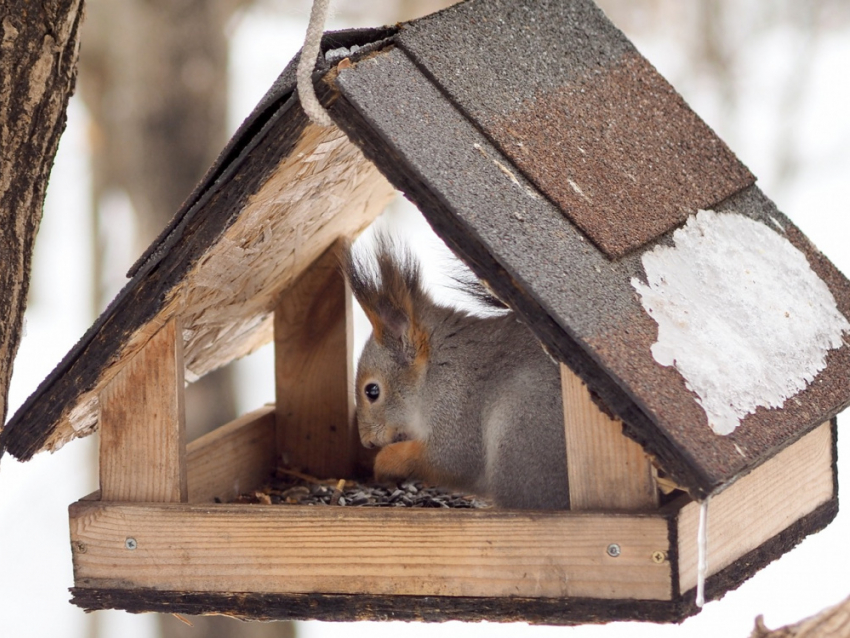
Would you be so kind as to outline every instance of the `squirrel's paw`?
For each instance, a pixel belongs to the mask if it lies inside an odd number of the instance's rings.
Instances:
[[[374,468],[375,478],[380,482],[397,482],[412,478],[424,478],[421,471],[424,465],[424,453],[425,447],[423,441],[403,441],[385,446],[378,453],[375,459]]]

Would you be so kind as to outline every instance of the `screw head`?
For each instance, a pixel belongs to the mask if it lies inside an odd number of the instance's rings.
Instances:
[[[87,549],[86,543],[82,541],[78,541],[74,544],[76,548],[79,553],[86,553]]]
[[[667,552],[658,550],[652,553],[652,559],[654,563],[659,564],[664,563],[667,559]]]
[[[125,548],[129,550],[134,550],[136,549],[138,545],[136,539],[131,537],[129,537],[125,539]]]
[[[617,543],[613,543],[609,544],[606,551],[608,555],[614,558],[621,556],[621,548]]]

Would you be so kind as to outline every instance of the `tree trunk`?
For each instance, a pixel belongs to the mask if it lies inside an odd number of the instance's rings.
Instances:
[[[42,214],[45,191],[61,134],[65,127],[68,101],[74,90],[79,46],[78,34],[83,12],[82,0],[46,0],[36,3],[20,0],[4,0],[0,5],[0,146],[0,423],[6,422],[7,396],[14,361],[20,342],[29,285],[32,253]]]

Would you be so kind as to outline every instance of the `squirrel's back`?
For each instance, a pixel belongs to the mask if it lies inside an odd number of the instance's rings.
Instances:
[[[384,237],[377,242],[374,267],[347,256],[344,266],[352,288],[374,328],[358,364],[356,396],[358,425],[364,445],[383,447],[376,460],[376,475],[380,478],[422,478],[491,497],[501,507],[542,509],[567,508],[569,503],[559,370],[527,327],[510,311],[483,318],[436,304],[422,286],[417,262]]]

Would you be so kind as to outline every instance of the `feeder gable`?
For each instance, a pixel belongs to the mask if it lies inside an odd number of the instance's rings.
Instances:
[[[379,214],[394,193],[388,183],[339,130],[312,127],[292,93],[295,81],[293,61],[241,127],[200,184],[157,239],[131,269],[128,283],[94,324],[0,431],[0,455],[6,451],[25,461],[43,449],[55,450],[71,439],[89,434],[98,426],[99,392],[174,314],[182,315],[186,380],[191,381],[269,342],[273,336],[273,311],[280,295],[341,236],[357,234]],[[323,49],[360,44],[368,54],[370,43],[380,42],[395,30],[390,28],[355,30],[325,35]]]
[[[660,328],[644,308],[633,283],[648,279],[642,257],[656,247],[672,244],[675,229],[701,209],[740,215],[761,225],[803,254],[815,276],[826,283],[838,314],[850,317],[850,284],[754,184],[754,177],[589,1],[564,3],[488,3],[487,18],[475,15],[476,2],[466,3],[402,29],[394,46],[339,72],[325,98],[333,118],[395,185],[413,199],[438,233],[529,324],[550,352],[578,373],[608,411],[623,419],[626,432],[643,446],[676,481],[698,496],[723,488],[844,408],[850,400],[845,381],[850,370],[850,350],[835,333],[814,381],[786,395],[781,407],[767,402],[746,414],[733,434],[717,435],[711,428],[702,401],[675,366],[661,365],[653,352]],[[753,303],[763,303],[764,294],[752,294]],[[765,329],[756,322],[747,328]]]
[[[850,285],[755,185],[751,174],[589,0],[550,4],[476,0],[402,27],[326,34],[323,49],[363,46],[344,66],[332,69],[321,55],[314,79],[335,123],[347,134],[311,132],[292,92],[295,68],[291,64],[245,123],[175,219],[131,271],[133,278],[107,311],[0,433],[0,445],[22,459],[91,430],[97,421],[96,393],[117,372],[116,361],[127,358],[151,336],[146,324],[161,325],[175,312],[182,314],[186,378],[191,380],[272,339],[272,311],[281,292],[340,235],[355,232],[379,211],[390,189],[352,143],[359,145],[384,176],[416,202],[437,232],[530,326],[550,352],[579,375],[603,408],[623,421],[626,434],[642,445],[677,482],[698,497],[720,490],[850,404],[850,348],[830,347],[813,380],[777,406],[767,403],[747,413],[731,434],[718,436],[711,428],[701,398],[676,368],[658,362],[658,325],[645,309],[638,291],[647,278],[643,257],[658,246],[671,244],[676,228],[702,207],[746,217],[772,230],[802,253],[845,317],[850,314]],[[329,202],[356,202],[354,216],[330,205],[319,218],[303,207],[305,188]],[[309,171],[299,164],[299,152],[316,159]],[[303,232],[313,237],[304,253]]]

